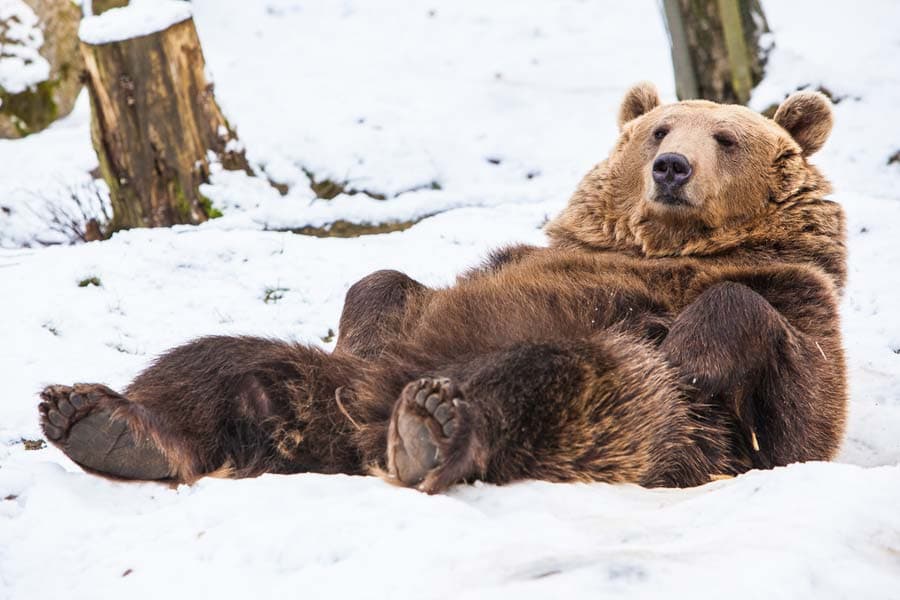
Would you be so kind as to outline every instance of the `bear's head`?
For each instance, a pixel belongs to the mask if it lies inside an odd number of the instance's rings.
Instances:
[[[771,120],[743,106],[696,100],[662,104],[654,86],[643,82],[628,91],[619,110],[620,135],[608,159],[596,166],[582,181],[564,212],[546,227],[554,246],[622,252],[649,257],[741,255],[744,259],[781,260],[803,262],[812,261],[843,281],[843,213],[838,205],[824,199],[831,188],[820,172],[806,159],[822,147],[832,129],[833,118],[829,100],[817,92],[798,92],[785,99]]]

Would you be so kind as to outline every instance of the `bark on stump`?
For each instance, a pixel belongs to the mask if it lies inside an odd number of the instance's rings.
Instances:
[[[209,181],[209,151],[213,152],[227,169],[249,169],[243,153],[236,149],[236,135],[215,101],[212,85],[205,78],[205,63],[193,20],[189,18],[158,32],[129,39],[94,45],[82,41],[81,48],[84,56],[92,108],[92,139],[99,159],[101,174],[109,186],[113,211],[112,230],[201,222],[212,216],[210,202],[198,192],[200,184]]]
[[[699,98],[725,103],[746,104],[754,87],[762,78],[768,48],[761,48],[761,36],[769,31],[765,17],[758,0],[663,0],[663,9],[671,45],[677,95],[680,100]]]

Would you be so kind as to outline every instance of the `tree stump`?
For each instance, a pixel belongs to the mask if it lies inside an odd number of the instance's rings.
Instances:
[[[768,48],[761,47],[761,37],[768,32],[768,25],[758,0],[663,0],[664,15],[670,38],[678,99],[702,98],[722,103],[747,103],[753,88],[762,78]]]
[[[0,138],[18,138],[40,131],[71,112],[82,86],[80,77],[83,67],[79,50],[78,29],[82,11],[70,0],[0,0]]]
[[[204,58],[193,20],[189,15],[161,30],[122,39],[106,32],[116,30],[116,22],[108,23],[113,14],[137,9],[129,7],[87,19],[82,27],[81,36],[92,109],[92,140],[99,159],[101,174],[109,186],[113,213],[111,230],[201,222],[214,215],[209,201],[199,191],[200,184],[209,181],[210,153],[226,168],[250,170],[235,134],[215,101],[212,84],[206,80]],[[122,21],[137,22],[132,18]]]

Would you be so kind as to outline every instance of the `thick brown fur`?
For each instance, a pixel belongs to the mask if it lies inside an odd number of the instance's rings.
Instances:
[[[648,486],[697,486],[712,477],[807,460],[829,460],[839,448],[845,420],[846,386],[837,301],[846,276],[844,221],[840,206],[826,199],[830,185],[806,158],[824,144],[832,122],[827,100],[811,93],[791,96],[771,121],[744,108],[697,101],[660,105],[655,88],[643,83],[628,92],[619,114],[621,134],[611,155],[584,178],[564,212],[547,226],[550,247],[513,246],[493,253],[483,266],[463,274],[452,288],[430,289],[396,271],[377,271],[349,289],[335,352],[258,338],[204,338],[168,352],[119,395],[103,386],[50,387],[41,406],[47,438],[69,452],[80,413],[70,417],[69,400],[92,392],[95,403],[79,411],[110,410],[110,421],[125,421],[137,441],[148,440],[167,458],[171,480],[188,482],[213,473],[238,477],[270,472],[378,473],[395,482],[436,493],[455,483],[476,478],[498,483],[527,478],[561,481],[633,482]],[[674,151],[686,157],[694,170],[675,203],[661,203],[652,168],[657,157]],[[120,476],[101,462],[84,467],[111,476]]]

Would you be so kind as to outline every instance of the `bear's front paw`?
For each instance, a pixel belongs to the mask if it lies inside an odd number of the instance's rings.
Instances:
[[[481,447],[473,430],[471,408],[452,381],[446,378],[424,378],[412,382],[403,389],[392,416],[388,440],[388,469],[391,476],[405,485],[430,493],[441,492],[451,485],[475,475],[483,466]]]

